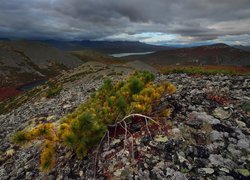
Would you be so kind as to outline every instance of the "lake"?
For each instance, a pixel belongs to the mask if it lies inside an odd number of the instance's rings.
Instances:
[[[124,57],[134,55],[142,55],[151,54],[155,52],[153,51],[149,52],[140,52],[128,53],[124,53],[110,54],[110,56],[115,57],[119,57],[117,58],[121,57]]]
[[[32,89],[36,87],[37,86],[44,84],[47,80],[48,79],[42,79],[44,80],[40,80],[25,84],[21,86],[20,86],[17,88],[15,89],[22,91],[27,91]]]

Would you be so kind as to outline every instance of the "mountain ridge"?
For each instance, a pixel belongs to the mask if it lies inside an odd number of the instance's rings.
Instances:
[[[158,51],[154,53],[146,55],[138,56],[134,56],[126,57],[131,60],[135,59],[144,61],[152,65],[157,65],[155,64],[162,65],[214,65],[237,66],[250,66],[250,52],[249,52],[235,48],[223,43],[218,44],[209,45],[205,46],[201,46],[185,48],[174,49]]]
[[[92,49],[100,52],[108,54],[121,53],[140,52],[153,51],[157,51],[167,49],[175,49],[172,47],[164,46],[152,45],[144,43],[137,41],[92,41],[88,40],[76,41],[68,41],[48,40],[41,40],[41,42],[44,42],[63,50],[72,51],[88,49]]]
[[[54,74],[59,74],[63,70],[71,69],[71,68],[79,66],[82,62],[81,60],[71,55],[44,43],[31,41],[7,41],[3,42],[0,42],[0,66],[1,82],[0,86],[4,86],[9,85],[9,86],[18,85],[43,78],[48,77]]]

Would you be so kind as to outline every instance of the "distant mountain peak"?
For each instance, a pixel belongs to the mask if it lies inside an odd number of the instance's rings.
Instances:
[[[227,48],[232,47],[224,43],[215,43],[217,44],[213,44],[206,47],[209,47],[212,48],[210,47],[215,48]]]

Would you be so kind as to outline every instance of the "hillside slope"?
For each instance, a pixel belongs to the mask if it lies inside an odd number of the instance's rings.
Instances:
[[[234,46],[233,47],[246,51],[249,51],[250,53],[250,46],[236,45]]]
[[[250,52],[245,51],[235,48],[229,46],[225,44],[214,44],[214,45],[194,47],[192,48],[185,48],[170,50],[165,50],[156,52],[151,54],[140,56],[131,56],[126,58],[133,59],[137,59],[142,60],[150,64],[165,65],[204,65],[237,66],[250,66]]]
[[[121,61],[121,60],[118,59],[103,53],[101,53],[97,51],[90,49],[86,49],[84,50],[72,51],[69,53],[76,57],[80,59],[85,62],[88,61],[94,61],[103,63],[108,64],[121,64],[127,62],[126,60]]]
[[[59,73],[63,70],[70,69],[78,66],[83,62],[75,57],[60,50],[43,43],[31,41],[6,41],[4,42],[0,42],[0,68],[1,82],[0,86],[16,86],[21,84],[48,77],[48,76],[55,75]]]

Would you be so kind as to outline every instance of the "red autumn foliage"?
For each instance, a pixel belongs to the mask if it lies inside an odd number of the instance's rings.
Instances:
[[[230,101],[226,96],[220,95],[208,94],[207,98],[208,96],[208,100],[209,99],[218,103],[218,104],[225,105],[229,104],[230,102]]]
[[[0,90],[0,100],[2,100],[19,94],[23,91],[21,91],[17,90],[15,87],[1,87]]]

